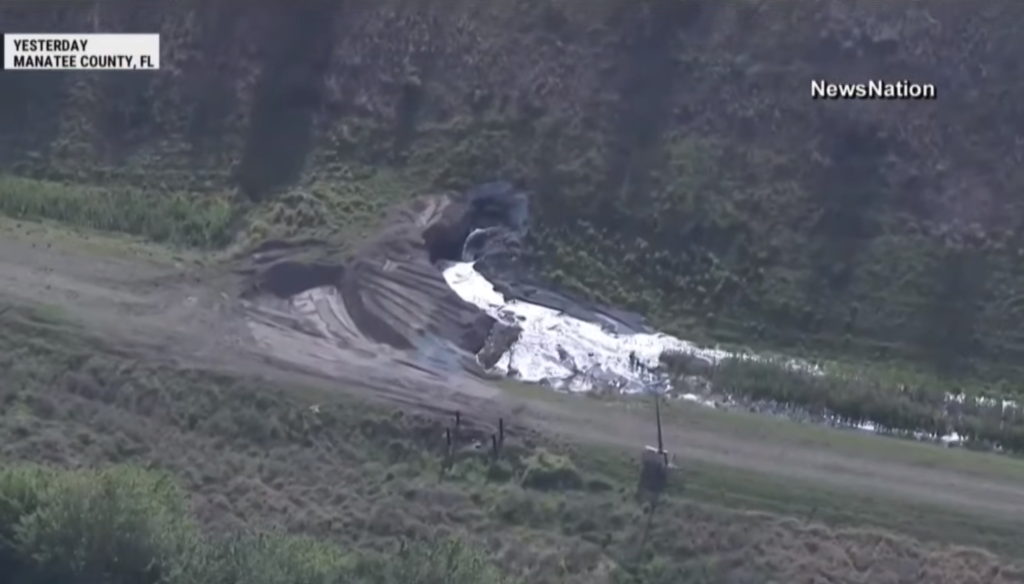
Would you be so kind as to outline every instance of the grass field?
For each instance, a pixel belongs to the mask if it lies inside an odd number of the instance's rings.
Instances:
[[[1024,525],[1011,521],[1001,522],[931,505],[916,505],[868,494],[697,461],[681,460],[681,481],[675,484],[673,494],[682,498],[734,509],[754,510],[821,522],[838,527],[879,527],[929,540],[975,545],[1016,555],[1016,538],[1024,535]],[[926,469],[953,470],[979,480],[989,479],[1024,480],[1024,460],[1008,456],[974,452],[850,431],[844,431],[752,413],[716,410],[677,400],[666,404],[662,412],[665,424],[718,432],[755,442],[770,443],[783,450],[788,446],[813,447],[817,452],[843,454]],[[615,408],[635,409],[639,418],[651,416],[649,400],[641,398],[601,399],[557,393],[536,386],[504,381],[502,387],[515,394],[537,399],[566,403],[581,412]],[[635,468],[634,453],[610,451],[606,448],[577,448],[578,455],[592,462],[587,466],[618,474],[618,481],[628,482]]]
[[[217,250],[234,243],[243,245],[261,242],[268,238],[300,235],[324,238],[342,246],[358,242],[370,234],[387,207],[417,192],[414,176],[393,171],[365,169],[348,173],[346,179],[329,182],[313,180],[306,185],[289,190],[276,199],[255,205],[230,189],[219,193],[170,191],[153,186],[144,188],[131,184],[90,185],[30,178],[0,173],[0,214],[14,219],[58,221],[64,226],[135,236],[182,250]]]
[[[583,444],[564,444],[538,435],[511,438],[508,456],[496,468],[477,455],[462,456],[443,479],[440,475],[443,422],[368,405],[352,398],[311,389],[272,387],[261,381],[137,361],[64,322],[57,313],[13,309],[0,318],[0,405],[0,455],[6,461],[34,461],[68,468],[118,463],[167,470],[186,489],[205,532],[217,534],[274,530],[323,538],[349,549],[372,553],[394,549],[403,538],[422,540],[459,536],[476,543],[507,572],[531,582],[673,582],[784,581],[813,569],[843,570],[835,556],[802,552],[794,561],[792,546],[822,546],[865,557],[866,570],[888,571],[897,558],[950,578],[978,563],[1001,562],[981,552],[941,550],[944,542],[980,546],[1012,555],[1024,532],[1024,527],[924,507],[918,508],[709,465],[688,465],[659,504],[658,518],[647,531],[645,507],[633,499],[637,468],[636,454]],[[815,429],[765,425],[760,431],[785,439],[799,439]],[[536,467],[541,449],[557,454],[555,470]],[[828,447],[861,448],[853,435],[839,434]],[[704,417],[684,408],[673,408],[668,415],[694,423]],[[545,472],[576,477],[567,483],[545,481]],[[1008,460],[980,458],[992,473]],[[742,428],[742,418],[718,416],[704,423],[732,421]],[[877,528],[897,530],[921,539],[879,532]],[[897,456],[919,456],[915,448]],[[584,398],[595,407],[611,406]]]
[[[233,221],[236,213],[227,197],[201,196],[178,192],[160,192],[128,186],[87,186],[25,178],[0,174],[0,213],[19,219],[51,219],[69,225],[141,236],[153,241],[181,246],[204,247],[216,247],[226,245],[233,238]]]
[[[809,446],[827,451],[857,455],[884,462],[893,462],[926,468],[946,468],[977,477],[993,477],[1024,481],[1024,459],[1014,456],[975,452],[957,448],[945,448],[937,445],[875,435],[853,430],[839,430],[810,423],[800,423],[768,415],[738,411],[719,410],[679,400],[671,400],[662,411],[665,422],[697,429],[726,429],[727,433],[754,441],[769,440],[780,445]],[[577,408],[632,408],[638,410],[638,416],[650,416],[650,401],[641,397],[599,398],[564,394],[533,385],[503,380],[500,386],[515,394],[531,398],[572,404]]]
[[[244,582],[250,584],[272,584],[284,582],[322,583],[359,581],[368,584],[468,584],[509,582],[475,550],[458,540],[413,543],[391,556],[355,552],[311,538],[278,534],[242,534],[227,538],[204,535],[191,518],[186,498],[172,477],[162,473],[123,466],[96,470],[60,470],[34,465],[17,465],[0,468],[0,567],[11,584],[57,581],[68,583],[123,582],[137,584],[193,584],[197,582]]]

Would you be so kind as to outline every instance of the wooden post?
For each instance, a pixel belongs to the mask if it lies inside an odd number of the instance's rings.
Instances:
[[[445,434],[446,446],[441,466],[439,470],[439,479],[443,480],[447,472],[451,466],[454,458],[452,438],[452,433],[450,428],[446,427],[445,430]]]
[[[664,449],[662,433],[662,429],[660,411],[660,394],[655,394],[655,403],[657,432],[658,450],[658,454],[664,454]]]
[[[497,435],[493,434],[491,435],[492,449],[492,454],[495,461],[499,458],[499,443]]]

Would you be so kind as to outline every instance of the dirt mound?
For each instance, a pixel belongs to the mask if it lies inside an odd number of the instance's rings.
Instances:
[[[265,242],[252,255],[252,293],[287,300],[283,312],[295,317],[291,323],[282,318],[281,302],[274,304],[275,313],[260,312],[264,324],[306,331],[339,347],[375,352],[383,345],[409,353],[418,366],[437,373],[473,366],[490,370],[520,337],[521,327],[515,322],[498,322],[495,317],[462,298],[450,286],[442,271],[454,262],[469,261],[505,296],[552,308],[617,333],[647,332],[642,317],[613,309],[599,307],[549,288],[531,278],[524,252],[529,218],[528,195],[506,182],[494,182],[477,186],[465,192],[424,195],[391,210],[378,233],[345,259],[327,241]],[[292,351],[298,348],[271,341],[276,351]],[[322,343],[316,353],[324,355]]]
[[[488,354],[504,352],[510,339],[516,338],[504,328],[488,343],[497,322],[475,306],[461,299],[447,284],[436,262],[462,259],[464,242],[471,233],[483,229],[500,229],[512,234],[526,231],[526,196],[505,183],[490,183],[460,195],[451,193],[423,196],[393,210],[378,233],[346,259],[339,258],[328,242],[316,241],[264,243],[252,253],[247,271],[252,276],[248,297],[271,296],[288,299],[314,288],[332,287],[341,300],[331,311],[336,320],[349,321],[364,339],[431,356],[442,355],[453,348],[475,354],[488,346]],[[327,325],[320,327],[347,342],[336,331],[354,328]]]

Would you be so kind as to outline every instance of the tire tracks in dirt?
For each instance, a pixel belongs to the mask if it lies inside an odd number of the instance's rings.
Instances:
[[[62,237],[55,243],[47,230],[0,228],[0,309],[19,304],[41,304],[53,307],[94,334],[144,357],[247,375],[255,374],[283,384],[302,384],[330,390],[355,391],[365,398],[441,414],[457,409],[491,420],[503,415],[512,427],[524,427],[574,440],[636,451],[651,440],[650,421],[622,408],[575,407],[558,400],[533,399],[504,392],[482,380],[461,372],[433,372],[395,350],[372,344],[343,350],[321,341],[322,353],[277,354],[257,341],[234,283],[219,270],[132,257],[116,257],[76,245],[74,237]],[[942,506],[1024,523],[1024,485],[997,478],[970,476],[957,471],[900,464],[819,449],[749,439],[722,431],[669,426],[665,430],[667,446],[680,457],[867,494]],[[277,347],[299,331],[279,326]],[[310,338],[295,341],[307,347]]]

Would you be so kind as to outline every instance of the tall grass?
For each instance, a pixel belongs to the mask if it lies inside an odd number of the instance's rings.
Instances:
[[[186,498],[169,476],[129,467],[115,467],[103,470],[62,471],[32,466],[17,466],[0,470],[0,573],[9,584],[60,582],[64,584],[192,584],[218,582],[256,584],[342,584],[352,582],[371,584],[501,584],[508,581],[485,558],[456,539],[409,546],[390,558],[349,553],[331,543],[300,537],[280,535],[244,535],[219,540],[205,536],[188,516]]]
[[[140,236],[158,242],[194,247],[220,247],[230,242],[234,209],[224,197],[191,195],[186,193],[166,193],[125,186],[83,186],[4,175],[0,175],[0,213],[14,218],[35,220],[48,219],[97,230],[117,232]]]
[[[833,416],[850,425],[859,425],[869,422],[884,430],[899,433],[923,432],[937,438],[955,432],[970,444],[988,447],[997,447],[1014,452],[1024,452],[1024,408],[1003,405],[1002,400],[988,400],[978,397],[967,397],[961,400],[951,400],[943,388],[903,385],[897,388],[878,380],[850,375],[816,375],[790,369],[783,364],[731,358],[720,363],[713,375],[713,382],[718,389],[730,395],[800,407],[813,414]]]

